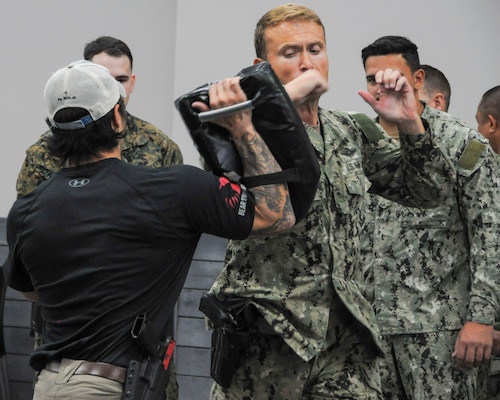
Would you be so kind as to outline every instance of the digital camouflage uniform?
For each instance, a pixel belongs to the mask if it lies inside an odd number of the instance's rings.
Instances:
[[[476,400],[500,400],[500,355],[496,355],[492,356],[491,363],[480,367],[478,375],[480,380],[479,386],[482,391]],[[495,329],[500,331],[500,310],[499,308],[495,324]],[[500,155],[497,154],[497,159],[500,164]]]
[[[483,393],[481,393],[482,397],[478,397],[478,400],[500,400],[500,355],[496,355],[492,357],[490,364],[485,365],[484,375],[485,383],[484,381]],[[500,330],[500,324],[497,319],[495,326],[496,330]]]
[[[306,128],[317,155],[321,170],[319,186],[308,215],[289,232],[265,238],[230,242],[226,256],[225,266],[211,290],[221,301],[238,298],[248,299],[260,313],[255,327],[261,332],[253,336],[245,350],[241,365],[237,368],[230,387],[225,389],[215,383],[212,389],[212,399],[306,399],[311,398],[380,399],[380,386],[376,359],[379,354],[378,339],[379,334],[373,309],[361,293],[362,273],[360,269],[360,236],[363,223],[368,179],[373,180],[372,189],[410,204],[433,205],[442,194],[444,165],[440,154],[432,148],[428,131],[425,135],[404,135],[402,154],[398,143],[380,131],[367,141],[356,120],[344,112],[319,109],[322,134],[310,127]],[[274,334],[265,334],[266,328],[259,328],[263,320]],[[421,174],[424,164],[429,174]],[[429,186],[421,185],[420,176]]]
[[[178,145],[154,125],[127,113],[127,124],[121,152],[121,159],[135,165],[144,165],[156,168],[164,167],[183,163],[183,157]],[[26,156],[18,176],[16,187],[18,197],[29,193],[41,183],[48,179],[61,168],[58,159],[50,156],[47,149],[48,139],[52,132],[47,131],[40,137],[38,141],[27,149]],[[178,387],[175,375],[175,368],[172,362],[172,372],[167,392],[168,394],[167,400],[174,400],[178,398]],[[40,336],[35,333],[35,341],[39,342]]]
[[[484,397],[478,398],[478,400],[500,400],[500,355],[496,355],[492,357],[490,364],[486,365],[485,378]],[[495,325],[495,330],[500,330],[500,324],[498,316]]]
[[[458,333],[467,320],[492,325],[498,306],[500,271],[500,245],[498,238],[500,231],[500,173],[495,154],[482,136],[450,115],[426,106],[421,116],[430,125],[435,144],[442,150],[453,171],[451,195],[436,208],[426,210],[406,207],[375,195],[370,195],[366,229],[363,233],[362,265],[368,278],[366,295],[373,300],[386,357],[380,361],[384,399],[444,400],[475,399],[477,369],[460,371],[451,357]]]
[[[478,372],[478,386],[479,392],[475,400],[500,400],[500,356],[496,355],[491,357],[490,363],[484,364],[479,367]],[[497,325],[497,329],[499,328]]]

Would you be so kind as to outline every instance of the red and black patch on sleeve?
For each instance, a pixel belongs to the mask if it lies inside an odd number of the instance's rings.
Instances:
[[[227,191],[225,190],[225,200],[227,205],[234,209],[235,209],[239,206],[241,194],[241,187],[239,184],[232,182],[227,178],[222,176],[223,177],[219,177],[219,190],[220,190],[226,189],[229,185],[230,190]]]

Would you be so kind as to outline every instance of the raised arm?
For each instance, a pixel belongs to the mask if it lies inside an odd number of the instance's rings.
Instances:
[[[302,107],[309,105],[307,104],[315,103],[317,104],[321,95],[328,91],[328,82],[317,69],[310,69],[298,75],[295,79],[290,81],[284,86],[289,96],[298,110]]]
[[[370,105],[377,114],[385,119],[398,125],[399,132],[413,134],[424,133],[425,129],[423,124],[417,111],[416,99],[412,88],[405,77],[399,71],[390,69],[378,71],[375,75],[375,81],[381,85],[381,95],[378,101],[371,94],[365,91],[359,91],[360,96]]]
[[[213,121],[228,130],[231,134],[235,145],[240,155],[245,176],[252,176],[263,175],[281,171],[281,168],[266,144],[256,130],[252,122],[252,111],[242,111]],[[286,184],[270,184],[250,188],[256,200],[255,217],[252,230],[252,236],[267,235],[290,228],[295,224],[295,218],[287,186]],[[247,98],[239,83],[239,77],[234,77],[213,84],[209,90],[210,107],[200,102],[193,103],[193,107],[203,111],[225,107],[246,101]]]

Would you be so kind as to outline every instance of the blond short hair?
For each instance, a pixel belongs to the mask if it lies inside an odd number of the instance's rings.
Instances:
[[[257,58],[266,59],[267,51],[265,37],[265,32],[267,28],[275,26],[288,21],[294,21],[298,20],[303,21],[311,21],[317,23],[322,29],[325,32],[324,26],[319,16],[311,9],[299,4],[290,3],[278,6],[265,13],[258,22],[254,34],[254,44]]]

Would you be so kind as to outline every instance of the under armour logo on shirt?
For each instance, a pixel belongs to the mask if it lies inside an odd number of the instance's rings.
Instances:
[[[88,184],[91,181],[87,178],[77,178],[70,180],[69,183],[68,183],[70,187],[82,187]]]

